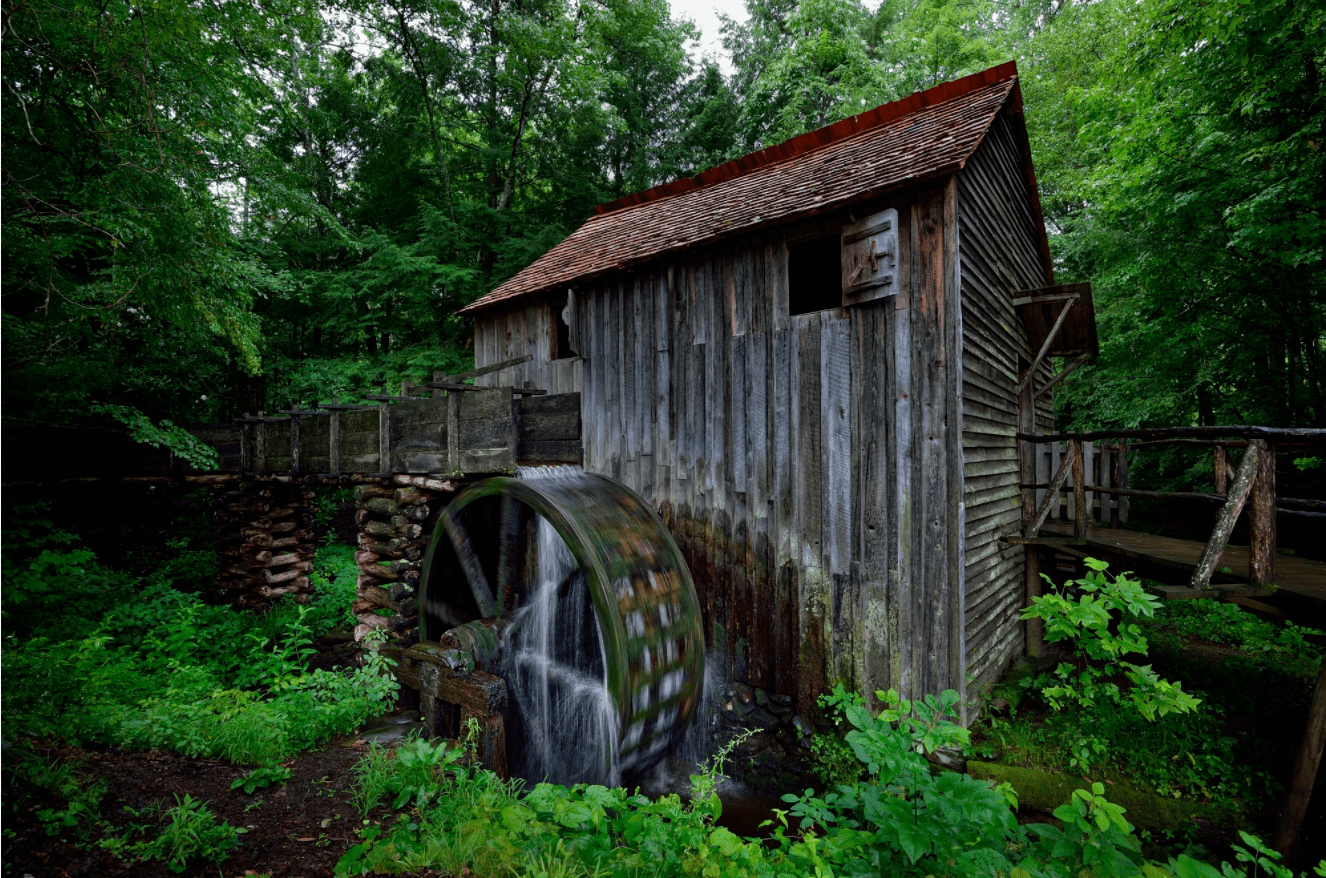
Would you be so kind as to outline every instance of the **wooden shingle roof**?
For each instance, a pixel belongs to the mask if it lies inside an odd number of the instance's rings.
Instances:
[[[471,313],[630,266],[704,242],[743,233],[759,226],[796,219],[960,170],[981,141],[998,112],[1011,97],[1020,111],[1016,66],[1012,62],[923,91],[703,172],[696,177],[683,179],[602,205],[579,229],[512,278],[460,311]],[[1032,197],[1038,200],[1028,158]]]

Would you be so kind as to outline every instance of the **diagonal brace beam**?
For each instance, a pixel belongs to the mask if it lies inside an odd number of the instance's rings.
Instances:
[[[1059,501],[1059,492],[1065,484],[1074,456],[1070,449],[1070,453],[1064,455],[1056,472],[1048,486],[1046,495],[1033,520],[1027,527],[1024,536],[1028,538],[1035,537],[1044,523],[1053,505],[1057,505]]]
[[[1254,443],[1248,446],[1238,470],[1226,501],[1220,513],[1210,538],[1193,572],[1189,585],[1194,589],[1202,589],[1208,586],[1216,565],[1227,544],[1239,516],[1250,494],[1258,468],[1260,453],[1258,445]]]
[[[1079,298],[1075,295],[1065,300],[1063,308],[1057,318],[1025,376],[1016,389],[1015,396],[1020,396],[1025,387],[1032,381],[1037,369],[1051,347],[1070,310]]]

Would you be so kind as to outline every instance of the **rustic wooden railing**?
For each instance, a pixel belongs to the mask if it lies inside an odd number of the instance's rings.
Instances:
[[[1276,447],[1326,448],[1326,430],[1253,427],[1193,427],[1036,435],[1018,433],[1025,482],[1021,485],[1025,522],[1023,539],[1035,539],[1051,515],[1073,523],[1075,538],[1085,538],[1089,524],[1116,528],[1128,521],[1128,498],[1139,497],[1195,500],[1222,504],[1216,523],[1188,583],[1192,589],[1206,589],[1242,511],[1248,509],[1251,532],[1248,579],[1254,587],[1273,583],[1277,516],[1320,518],[1326,525],[1326,501],[1277,496],[1275,485]],[[1214,491],[1210,493],[1136,490],[1128,487],[1128,455],[1130,450],[1166,445],[1211,447]],[[1232,465],[1231,450],[1244,449],[1237,469]]]
[[[219,452],[219,465],[213,470],[195,470],[166,450],[134,443],[125,433],[108,430],[49,428],[4,433],[5,483],[109,479],[133,481],[212,481],[245,475],[284,475],[328,479],[351,475],[382,477],[395,474],[447,476],[509,472],[518,464],[580,463],[582,454],[579,394],[547,395],[543,389],[477,386],[462,381],[527,361],[529,356],[456,375],[435,374],[433,381],[417,387],[405,381],[398,396],[382,393],[368,397],[376,404],[342,404],[338,399],[310,408],[243,416],[230,423],[190,426],[190,431]]]

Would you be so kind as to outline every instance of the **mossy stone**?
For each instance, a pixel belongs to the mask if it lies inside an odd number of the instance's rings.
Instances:
[[[1237,816],[1227,809],[1213,805],[1165,797],[1138,786],[1124,782],[1114,782],[1107,786],[1105,795],[1108,800],[1125,808],[1125,816],[1135,827],[1152,830],[1171,829],[1191,820],[1220,825],[1233,825]],[[1064,776],[1047,770],[969,760],[967,766],[968,774],[975,778],[1009,783],[1018,794],[1020,809],[1049,812],[1069,801],[1074,790],[1089,787],[1088,782],[1079,777]]]

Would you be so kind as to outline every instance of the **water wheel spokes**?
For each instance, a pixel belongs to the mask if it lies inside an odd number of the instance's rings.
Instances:
[[[564,470],[539,477],[490,479],[467,488],[444,510],[424,561],[420,590],[421,638],[434,641],[447,629],[476,620],[503,616],[511,622],[504,636],[503,674],[514,691],[534,677],[560,686],[550,705],[522,705],[521,710],[570,710],[566,702],[588,696],[589,680],[600,679],[618,765],[640,769],[657,760],[680,735],[698,708],[703,681],[704,641],[695,587],[679,550],[654,510],[628,487],[602,476]],[[540,742],[548,750],[578,746],[576,740]],[[575,725],[576,718],[564,716],[551,724]]]

